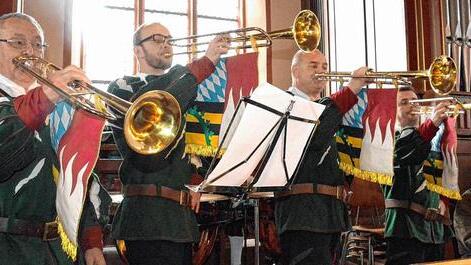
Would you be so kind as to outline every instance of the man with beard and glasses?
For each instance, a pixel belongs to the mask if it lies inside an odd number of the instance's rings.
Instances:
[[[141,155],[134,152],[127,146],[122,129],[123,119],[119,119],[113,127],[113,134],[123,159],[119,172],[123,188],[124,198],[116,214],[113,224],[112,237],[125,242],[127,259],[130,264],[192,264],[192,243],[197,241],[199,233],[194,212],[199,209],[199,194],[189,191],[185,188],[185,184],[190,184],[192,169],[189,158],[184,152],[184,143],[181,130],[178,139],[162,153],[155,155]],[[139,74],[135,76],[126,76],[111,83],[108,90],[119,97],[131,101],[148,90],[164,90],[173,95],[180,104],[181,112],[185,113],[195,98],[197,85],[213,72],[221,54],[227,53],[229,45],[223,36],[218,36],[210,42],[205,56],[183,67],[179,65],[172,67],[172,47],[169,43],[170,34],[167,28],[157,22],[140,26],[134,34],[134,53],[139,63]],[[185,119],[183,117],[181,127],[185,128]]]

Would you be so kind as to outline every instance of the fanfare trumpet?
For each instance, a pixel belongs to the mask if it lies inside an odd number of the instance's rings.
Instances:
[[[294,39],[299,49],[307,52],[316,49],[319,43],[321,35],[320,24],[316,15],[311,10],[302,10],[295,18],[291,28],[269,32],[257,27],[251,27],[228,31],[199,35],[194,35],[186,37],[170,39],[169,41],[170,45],[187,49],[187,51],[170,54],[166,54],[166,56],[204,52],[206,50],[200,50],[194,49],[198,46],[205,45],[209,43],[201,40],[206,37],[221,35],[235,35],[235,36],[227,38],[227,42],[236,43],[239,45],[229,47],[232,49],[240,49],[251,48],[252,46],[261,47],[267,47],[272,45],[272,40],[279,39]]]
[[[138,153],[146,155],[159,153],[172,143],[177,136],[180,129],[180,125],[182,116],[178,101],[168,92],[156,90],[150,91],[140,96],[133,102],[127,101],[105,91],[103,91],[87,83],[79,81],[74,82],[68,89],[63,89],[55,85],[47,78],[47,74],[61,69],[61,68],[41,58],[34,56],[19,56],[13,59],[13,63],[20,68],[37,79],[41,83],[53,89],[65,100],[66,100],[75,107],[83,109],[93,114],[109,120],[115,120],[117,117],[105,108],[100,108],[97,101],[101,101],[118,112],[125,115],[123,129],[125,137],[129,147]],[[90,96],[94,96],[95,101]]]
[[[462,103],[457,99],[453,97],[438,97],[440,98],[419,99],[413,100],[409,100],[409,103],[414,105],[418,107],[418,111],[414,111],[411,113],[418,115],[428,115],[433,112],[434,106],[425,105],[423,104],[434,103],[444,101],[449,101],[455,103],[448,106],[448,111],[445,113],[450,116],[456,116],[460,114],[464,114],[466,110],[471,110],[471,103]]]
[[[457,74],[456,65],[453,59],[447,56],[441,55],[434,59],[428,70],[417,71],[389,72],[376,72],[369,69],[362,78],[367,78],[376,80],[381,79],[387,80],[397,87],[400,85],[406,85],[411,86],[411,79],[420,79],[427,78],[434,92],[439,95],[446,95],[451,92],[456,83],[456,76]],[[316,74],[314,78],[320,80],[335,81],[343,83],[345,79],[352,78],[352,74],[348,72],[330,72],[328,73],[324,73]]]

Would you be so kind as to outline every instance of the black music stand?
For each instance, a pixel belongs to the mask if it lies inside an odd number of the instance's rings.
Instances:
[[[216,193],[228,195],[237,198],[238,204],[243,200],[250,199],[249,204],[254,205],[255,251],[255,264],[259,265],[259,206],[258,199],[261,197],[250,197],[257,192],[273,192],[290,189],[291,185],[293,184],[301,163],[311,140],[319,123],[319,119],[308,119],[292,115],[291,113],[296,102],[296,98],[291,92],[283,91],[283,93],[288,93],[292,96],[286,108],[282,111],[276,109],[261,103],[245,96],[238,104],[216,153],[211,163],[204,180],[198,187],[197,191],[205,193]],[[254,147],[246,157],[218,175],[209,180],[210,174],[214,171],[218,158],[221,157],[221,150],[228,140],[228,136],[232,131],[236,119],[240,116],[240,112],[242,104],[246,107],[249,104],[256,107],[261,111],[269,112],[279,117],[258,143],[254,143]],[[294,172],[289,175],[286,162],[286,149],[288,130],[288,125],[291,120],[311,124],[312,128],[304,145],[301,156],[297,162]],[[285,186],[255,187],[271,157],[277,144],[282,144],[282,164],[286,181]],[[227,176],[227,174],[248,162],[252,157],[262,146],[266,140],[269,144],[264,146],[263,154],[250,175],[246,179],[244,185],[238,186],[216,186],[211,184]],[[321,114],[325,106],[319,107],[320,110],[317,117]],[[308,104],[316,104],[313,101]],[[195,186],[190,188],[195,190]],[[296,97],[300,100],[306,100]]]

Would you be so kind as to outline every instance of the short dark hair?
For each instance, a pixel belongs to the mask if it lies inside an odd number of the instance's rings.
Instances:
[[[3,26],[4,22],[10,19],[17,19],[26,21],[30,23],[37,28],[42,39],[43,38],[44,40],[44,33],[42,28],[35,18],[32,17],[32,16],[22,13],[8,13],[1,16],[0,17],[0,32],[3,28]]]
[[[398,92],[402,92],[411,91],[415,93],[416,93],[415,89],[411,86],[402,86],[398,88]]]

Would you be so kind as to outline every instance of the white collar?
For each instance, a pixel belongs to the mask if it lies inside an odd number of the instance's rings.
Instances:
[[[291,86],[293,87],[291,87],[287,90],[291,92],[295,95],[303,98],[309,100],[311,100],[309,96],[305,93],[299,89],[295,87]]]
[[[2,90],[10,96],[14,98],[26,94],[26,89],[23,87],[17,84],[10,79],[0,74],[0,89]]]

